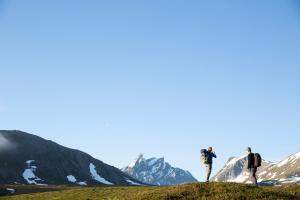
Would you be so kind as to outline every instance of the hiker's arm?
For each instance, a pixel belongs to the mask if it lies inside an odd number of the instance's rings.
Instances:
[[[211,152],[212,157],[217,158],[216,154],[214,153],[216,152],[212,153]]]

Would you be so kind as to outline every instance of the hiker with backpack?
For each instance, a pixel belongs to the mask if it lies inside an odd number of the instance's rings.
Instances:
[[[206,150],[207,149],[202,149],[201,152],[201,157],[202,165],[203,163],[206,169],[206,182],[209,182],[210,177],[212,170],[213,158],[216,158],[217,157],[215,153],[214,151],[213,153],[213,149],[214,148],[210,147]]]
[[[261,162],[262,160],[260,154],[256,153],[252,153],[252,151],[250,147],[247,147],[246,150],[247,155],[248,153],[247,161],[248,159],[247,169],[249,170],[250,174],[250,176],[249,176],[253,183],[253,184],[257,186],[258,185],[257,180],[256,174],[257,170],[257,168],[261,166]]]

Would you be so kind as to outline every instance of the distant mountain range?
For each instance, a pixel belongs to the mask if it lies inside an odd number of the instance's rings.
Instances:
[[[20,131],[10,131],[0,130],[0,184],[65,184],[88,185],[138,185],[145,184],[140,181],[133,178],[127,174],[112,166],[108,165],[101,161],[94,158],[86,153],[73,149],[68,148],[46,139]]]
[[[263,160],[262,167],[259,168],[257,173],[258,181],[261,184],[268,185],[272,185],[290,183],[300,183],[300,152],[291,155],[286,158],[278,163],[274,163]],[[223,168],[212,178],[212,181],[225,182],[233,182],[246,183],[250,183],[249,177],[245,175],[244,171],[246,170],[247,160],[246,155],[241,157],[234,157],[230,158]]]
[[[153,185],[174,185],[187,183],[192,182],[197,182],[197,180],[192,176],[190,172],[183,170],[179,168],[172,167],[169,163],[165,162],[164,158],[151,158],[147,159],[141,154],[133,161],[127,166],[121,169],[121,170],[139,181]]]
[[[65,147],[53,142],[34,135],[19,131],[14,131],[0,130],[0,184],[62,184],[85,185],[174,185],[198,181],[188,171],[178,168],[173,167],[162,158],[152,158],[146,159],[141,155],[127,166],[121,169],[109,165],[81,151]],[[277,163],[274,163],[263,160],[262,167],[259,168],[257,175],[259,183],[268,185],[290,183],[300,183],[300,151]],[[212,178],[212,181],[249,183],[248,177],[244,173],[246,165],[246,156],[230,158],[223,168]]]

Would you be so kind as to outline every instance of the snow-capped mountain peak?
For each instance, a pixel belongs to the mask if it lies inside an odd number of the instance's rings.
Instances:
[[[133,160],[128,166],[122,169],[122,171],[143,182],[154,185],[173,185],[197,181],[189,172],[181,169],[172,167],[169,163],[165,162],[164,157],[158,158],[153,157],[148,159],[144,158],[142,154],[140,154],[137,159]]]
[[[143,155],[144,154],[140,154],[137,158],[132,161],[128,166],[128,168],[132,168],[137,165],[139,164],[144,160]]]
[[[293,183],[300,182],[300,152],[291,155],[281,161],[277,163],[273,163],[268,161],[263,160],[262,165],[258,170],[257,175],[259,183],[266,184],[272,184]],[[247,160],[246,156],[241,156],[241,157],[229,159],[222,169],[213,177],[213,181],[230,182],[238,182],[245,183],[249,182],[249,177],[243,172],[246,170]]]
[[[277,167],[281,167],[285,165],[297,162],[297,158],[298,160],[300,157],[300,151],[296,153],[289,156],[285,159],[281,161],[277,164]]]
[[[245,177],[243,175],[244,168],[246,165],[246,155],[242,155],[244,156],[236,157],[231,157],[227,162],[223,168],[212,178],[213,181],[217,181],[236,182],[244,182]]]
[[[240,161],[245,159],[247,156],[248,155],[242,155],[244,156],[236,157],[231,157],[228,161],[225,166],[228,167],[235,165],[236,163]]]

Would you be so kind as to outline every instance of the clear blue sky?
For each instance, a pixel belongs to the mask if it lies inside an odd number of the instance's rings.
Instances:
[[[122,167],[126,165],[141,152],[147,157],[157,157],[164,156],[171,164],[189,170],[198,178],[203,177],[200,165],[199,150],[210,145],[214,147],[219,157],[216,161],[215,171],[221,167],[230,156],[243,154],[246,145],[261,153],[265,159],[276,161],[300,149],[300,4],[295,1],[284,0],[256,1],[121,1],[63,1],[59,0],[39,1],[0,1],[0,129],[16,129],[26,131],[55,141],[66,146],[83,150],[111,165]]]

